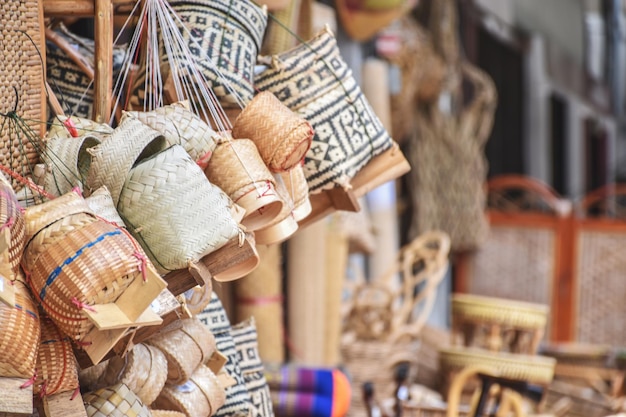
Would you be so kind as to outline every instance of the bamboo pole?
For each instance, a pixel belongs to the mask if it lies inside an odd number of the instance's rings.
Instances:
[[[94,30],[95,42],[95,53],[94,62],[95,70],[94,93],[95,98],[94,103],[94,112],[93,117],[96,122],[101,123],[108,123],[111,112],[112,81],[113,67],[112,59],[113,55],[113,7],[112,0],[95,0]]]

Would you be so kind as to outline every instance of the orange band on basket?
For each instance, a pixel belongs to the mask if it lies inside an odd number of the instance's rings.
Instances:
[[[237,298],[237,301],[242,304],[249,305],[258,305],[278,303],[283,301],[283,295],[274,295],[276,296],[256,297],[241,297]]]

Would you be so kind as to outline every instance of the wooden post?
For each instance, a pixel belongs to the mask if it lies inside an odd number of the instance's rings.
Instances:
[[[99,123],[108,123],[111,113],[112,80],[113,68],[112,58],[113,56],[113,9],[112,0],[95,0],[95,10],[94,23],[95,31],[94,35],[95,39],[95,57],[94,55],[95,67],[94,94],[95,98],[93,119]]]

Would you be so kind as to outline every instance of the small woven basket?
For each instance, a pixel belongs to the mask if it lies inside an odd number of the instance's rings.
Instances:
[[[95,215],[119,227],[126,227],[126,226],[119,214],[113,202],[111,195],[106,186],[102,186],[92,192],[90,196],[85,199],[89,207]]]
[[[167,377],[168,362],[164,354],[158,348],[145,344],[136,344],[128,354],[123,357],[115,356],[110,359],[106,369],[102,377],[102,381],[108,385],[112,385],[120,382],[126,384],[139,398],[145,404],[151,404],[158,396],[165,384]]]
[[[34,375],[40,336],[40,321],[37,308],[31,297],[27,288],[20,279],[13,281],[15,291],[15,307],[11,307],[0,301],[0,351],[4,353],[0,358],[0,377],[9,377],[30,378]]]
[[[73,192],[42,204],[28,208],[25,213],[27,236],[28,242],[24,253],[23,264],[30,273],[30,284],[36,298],[46,312],[64,333],[76,340],[82,340],[93,325],[82,312],[82,306],[114,302],[135,279],[141,279],[143,268],[153,268],[137,242],[124,231],[95,217],[82,197]]]
[[[250,0],[173,0],[169,3],[180,18],[177,22],[179,26],[185,21],[185,27],[179,27],[190,51],[195,54],[193,62],[187,62],[190,57],[177,57],[178,66],[197,66],[209,83],[213,91],[225,107],[233,107],[250,101],[254,95],[254,69],[255,61],[261,46],[267,22],[267,11]],[[168,56],[162,51],[162,65]]]
[[[46,164],[46,173],[44,177],[44,187],[46,191],[52,195],[57,197],[67,193],[77,186],[83,189],[91,161],[91,155],[87,154],[87,149],[100,144],[100,140],[94,136],[87,135],[78,138],[57,136],[49,139],[42,157],[43,162]]]
[[[158,132],[138,120],[131,118],[127,118],[117,126],[111,135],[99,145],[88,150],[92,157],[92,161],[87,178],[87,184],[90,190],[94,190],[104,185],[108,188],[114,203],[117,207],[124,182],[132,167],[143,159],[147,158],[165,149],[167,145],[165,138]]]
[[[161,350],[167,359],[167,383],[176,385],[186,382],[197,368],[199,366],[209,359],[216,349],[216,343],[215,338],[211,332],[196,318],[182,319],[182,328],[178,329],[162,334],[157,335],[149,339],[147,343]]]
[[[196,262],[206,255],[215,251],[240,234],[240,230],[230,213],[232,202],[224,192],[209,182],[201,169],[180,145],[175,145],[143,161],[132,168],[126,179],[118,205],[119,213],[133,234],[143,246],[160,273],[187,268],[190,262]]]
[[[129,387],[122,383],[113,386],[97,390],[84,395],[83,399],[88,417],[151,417],[150,411],[132,391]]]
[[[37,371],[35,385],[33,391],[35,395],[45,396],[63,392],[76,390],[79,386],[77,362],[74,355],[69,337],[63,334],[51,319],[46,316],[42,316],[41,325],[41,339],[37,357]]]
[[[281,178],[278,179],[276,188],[276,192],[283,202],[283,206],[279,214],[265,227],[255,232],[256,243],[268,245],[281,243],[293,235],[298,229],[298,224],[294,216],[293,211],[294,204]]]
[[[188,416],[212,416],[225,403],[226,397],[225,391],[212,371],[206,365],[200,365],[191,376],[189,380],[182,385],[171,385],[167,384],[153,405],[153,407],[182,412]]]
[[[250,232],[263,228],[279,214],[283,205],[275,190],[276,183],[274,178],[260,156],[255,144],[250,139],[224,139],[217,146],[205,173],[210,182],[224,190],[234,202],[246,210],[242,223]]]
[[[0,175],[0,231],[8,227],[9,232],[9,261],[13,274],[19,274],[19,264],[20,264],[24,249],[26,236],[26,230],[24,217],[17,196],[9,182],[4,176]]]
[[[279,175],[284,183],[287,192],[293,202],[293,207],[292,212],[296,221],[300,221],[307,217],[311,213],[312,209],[311,203],[309,197],[309,190],[302,164],[298,164],[286,172],[280,173]]]
[[[304,168],[311,194],[338,186],[349,188],[352,177],[374,157],[393,146],[393,142],[371,107],[342,57],[333,33],[327,27],[309,41],[283,53],[271,57],[271,65],[255,76],[255,86],[260,90],[272,92],[286,106],[310,122],[315,132],[311,146],[306,155]]]
[[[246,138],[251,140],[255,143],[264,162],[273,173],[287,171],[293,168],[301,162],[309,149],[314,132],[309,122],[288,108],[270,92],[264,91],[257,94],[247,105],[236,119],[233,125],[232,134],[234,138],[239,139]]]
[[[169,146],[176,144],[180,145],[190,154],[191,158],[204,168],[217,144],[215,131],[205,122],[199,117],[187,108],[184,103],[178,102],[173,104],[160,107],[148,112],[139,112],[135,111],[125,112],[122,120],[126,117],[132,117],[137,119],[159,132],[164,136]]]

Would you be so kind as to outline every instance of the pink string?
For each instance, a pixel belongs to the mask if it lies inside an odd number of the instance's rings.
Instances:
[[[20,389],[24,389],[29,387],[35,383],[37,376],[37,369],[35,369],[35,371],[32,377],[30,378],[20,386]]]
[[[71,118],[67,118],[63,123],[63,124],[73,138],[79,137],[79,134],[76,126]]]
[[[82,302],[75,297],[72,297],[71,302],[75,305],[80,309],[85,309],[94,312],[96,312],[96,309],[93,307],[87,304]]]
[[[79,346],[91,346],[92,344],[92,342],[90,341],[82,341],[78,340],[74,342]]]
[[[139,268],[138,266],[140,273],[141,271],[143,282],[147,282],[146,270],[147,268],[147,257],[138,251],[136,251],[132,254],[140,261]]]
[[[9,228],[13,226],[14,224],[14,217],[9,217],[6,223],[1,226],[0,225],[0,230],[4,230],[5,228]]]
[[[79,395],[80,391],[80,387],[77,387],[71,397],[70,400],[73,400]]]
[[[208,162],[212,155],[212,151],[207,151],[206,153],[201,156],[200,157],[196,162],[203,170],[208,166]]]

